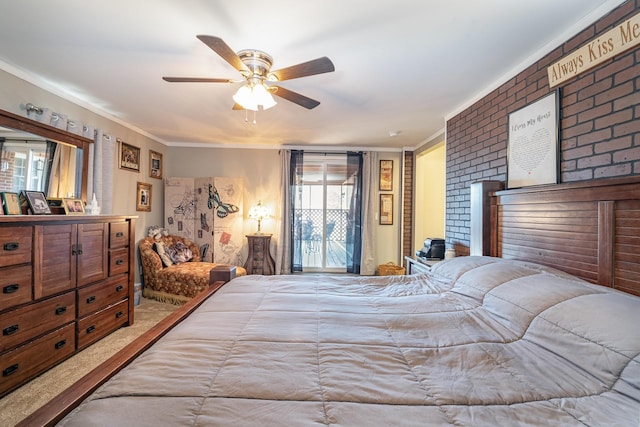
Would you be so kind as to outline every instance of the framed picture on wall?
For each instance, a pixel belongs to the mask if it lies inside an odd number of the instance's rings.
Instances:
[[[140,148],[129,144],[123,141],[120,141],[119,146],[119,167],[122,169],[138,172],[140,171]]]
[[[393,187],[393,160],[380,160],[379,181],[379,191],[392,191]]]
[[[393,225],[393,194],[380,194],[380,202],[379,225]]]
[[[162,178],[163,166],[163,154],[149,149],[149,157],[150,171],[149,173],[150,177],[160,179]]]
[[[137,182],[136,201],[136,210],[140,211],[151,212],[151,207],[152,185],[147,183]]]
[[[559,91],[558,90],[516,111],[509,114],[508,126],[507,175],[507,188],[514,188],[545,184],[556,184],[558,179],[558,107]]]

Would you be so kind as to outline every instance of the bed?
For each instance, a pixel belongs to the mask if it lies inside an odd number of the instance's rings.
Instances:
[[[112,425],[405,425],[468,426],[489,425],[638,426],[640,422],[640,303],[638,294],[640,233],[640,179],[625,179],[533,189],[500,191],[491,196],[491,244],[487,255],[460,257],[438,263],[428,273],[412,276],[359,277],[355,276],[248,276],[236,278],[216,291],[205,292],[187,303],[180,311],[75,385],[25,421],[23,425],[59,424],[65,426]]]

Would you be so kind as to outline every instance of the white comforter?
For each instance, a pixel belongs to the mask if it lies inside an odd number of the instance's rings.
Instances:
[[[578,426],[639,426],[640,418],[640,299],[583,282],[558,272],[535,265],[484,257],[461,257],[439,263],[427,274],[415,276],[360,277],[334,276],[251,276],[236,278],[133,363],[95,393],[61,424],[68,426],[203,426],[207,425],[368,426],[505,426],[528,425]]]

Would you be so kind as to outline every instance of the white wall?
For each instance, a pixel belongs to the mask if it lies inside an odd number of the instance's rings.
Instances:
[[[274,219],[261,223],[262,232],[274,234],[272,238],[272,254],[276,255],[274,247],[279,238],[280,219],[282,215],[279,208],[280,200],[280,165],[278,149],[201,148],[170,147],[168,153],[167,176],[199,177],[214,176],[240,177],[244,179],[245,194],[243,202],[245,209],[245,233],[252,233],[256,231],[256,223],[246,217],[249,208],[259,200],[274,213]],[[374,233],[377,244],[376,265],[391,261],[401,264],[400,247],[401,201],[400,196],[402,165],[402,154],[398,152],[387,153],[380,152],[378,158],[394,160],[393,192],[394,196],[394,222],[393,226],[383,225],[376,225]],[[376,192],[375,204],[378,208],[378,197]],[[243,250],[243,256],[247,253],[246,246]],[[376,224],[378,223],[377,208],[376,210]],[[377,181],[374,186],[377,190]]]
[[[163,194],[161,180],[149,177],[149,149],[165,154],[167,147],[116,122],[103,117],[89,110],[55,95],[10,74],[0,70],[0,109],[26,117],[25,104],[31,103],[39,107],[46,108],[100,129],[105,133],[121,139],[141,149],[141,167],[139,173],[124,170],[114,167],[114,191],[113,214],[122,215],[137,215],[135,238],[136,242],[143,238],[149,225],[162,224]],[[136,212],[136,183],[139,181],[152,184],[152,207],[151,212]],[[139,281],[138,269],[136,267],[136,281]],[[138,265],[136,250],[136,266]]]

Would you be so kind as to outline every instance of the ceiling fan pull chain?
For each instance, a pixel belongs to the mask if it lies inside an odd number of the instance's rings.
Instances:
[[[257,124],[256,115],[256,111],[253,112],[254,117],[253,122],[254,125]]]
[[[248,122],[248,110],[245,109],[245,123]]]

